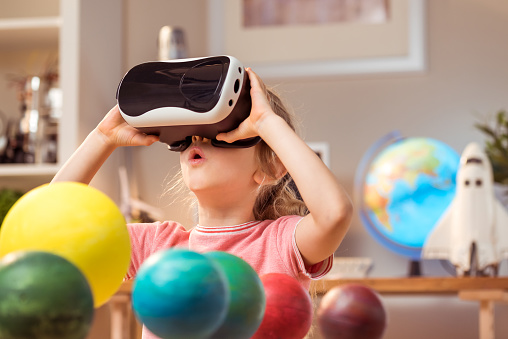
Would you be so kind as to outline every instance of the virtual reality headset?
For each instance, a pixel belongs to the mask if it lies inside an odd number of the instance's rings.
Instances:
[[[248,76],[240,61],[230,56],[215,56],[202,58],[182,59],[142,63],[130,69],[120,82],[117,92],[117,100],[120,112],[127,123],[145,133],[159,136],[161,142],[168,144],[170,150],[183,152],[192,142],[192,136],[199,136],[210,139],[215,147],[251,147],[260,141],[259,137],[241,140],[231,143],[215,140],[217,134],[233,130],[249,116],[251,108],[250,85]]]

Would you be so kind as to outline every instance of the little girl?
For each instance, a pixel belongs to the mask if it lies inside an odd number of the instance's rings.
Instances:
[[[198,225],[188,231],[180,224],[170,221],[142,224],[127,224],[132,246],[132,256],[127,278],[134,278],[137,270],[146,258],[158,250],[175,246],[184,246],[199,252],[214,251],[225,251],[243,258],[261,275],[275,272],[287,274],[297,279],[305,288],[309,288],[311,279],[317,279],[325,275],[331,268],[334,253],[348,230],[352,214],[352,205],[349,198],[334,176],[315,153],[295,133],[289,114],[277,96],[267,89],[259,78],[251,69],[247,68],[251,86],[252,109],[248,118],[233,131],[217,135],[216,139],[227,142],[259,136],[263,139],[255,146],[244,148],[224,148],[212,146],[210,140],[197,136],[193,136],[191,145],[180,153],[181,170],[184,183],[196,197],[198,205]],[[91,133],[56,175],[53,181],[76,181],[88,184],[107,158],[118,146],[152,145],[159,137],[144,134],[127,124],[120,115],[118,108],[114,107]],[[292,179],[296,185],[304,203],[297,199],[289,184]],[[146,331],[142,338],[156,338]]]

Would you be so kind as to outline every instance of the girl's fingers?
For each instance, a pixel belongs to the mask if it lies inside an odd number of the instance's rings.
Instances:
[[[145,146],[149,146],[159,140],[159,137],[154,135],[136,134],[135,134],[132,139],[132,144],[134,145]]]
[[[245,139],[258,136],[258,134],[254,127],[255,123],[261,116],[265,112],[271,110],[266,97],[266,89],[264,84],[255,72],[250,68],[246,68],[249,77],[251,88],[252,108],[249,117],[245,120],[235,129],[225,133],[219,133],[215,139],[231,143],[237,140]]]
[[[262,81],[261,82],[259,77],[249,66],[246,70],[249,76],[249,79],[251,83],[251,87],[256,87],[261,89],[264,91],[266,90],[265,85]]]
[[[228,132],[220,133],[216,136],[216,139],[230,143],[241,139],[246,139],[248,138],[257,136],[258,135],[254,133],[248,128],[250,127],[246,126],[247,122],[243,121],[237,128],[233,130]]]

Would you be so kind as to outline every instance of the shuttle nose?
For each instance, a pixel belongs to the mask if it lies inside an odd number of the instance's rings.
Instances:
[[[482,160],[477,162],[485,162],[487,159],[485,153],[483,149],[479,144],[475,142],[472,142],[467,145],[462,154],[461,159],[461,165],[468,163],[468,159],[477,159]]]

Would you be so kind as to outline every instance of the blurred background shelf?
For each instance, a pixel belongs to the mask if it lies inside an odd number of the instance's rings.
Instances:
[[[116,103],[115,92],[119,80],[125,72],[122,66],[122,21],[122,0],[113,0],[105,2],[97,0],[17,0],[15,1],[0,1],[0,114],[4,119],[4,124],[0,126],[0,133],[5,133],[5,119],[9,122],[21,118],[24,112],[19,93],[19,81],[28,77],[53,75],[53,70],[57,69],[57,80],[52,84],[61,90],[61,110],[58,122],[50,126],[57,125],[56,163],[18,164],[5,163],[0,164],[0,188],[10,188],[25,191],[49,182],[58,170],[106,113]],[[118,198],[119,186],[117,176],[118,156],[114,155],[105,165],[106,171],[97,175],[91,184],[114,199]]]
[[[5,177],[33,176],[54,176],[58,170],[60,166],[56,164],[0,164],[0,176]]]
[[[58,16],[51,16],[53,17],[13,18],[6,18],[0,19],[0,46],[4,49],[15,50],[24,49],[28,47],[32,48],[37,47],[58,47],[59,30],[63,20]]]
[[[50,62],[58,64],[64,51],[60,48],[60,40],[63,27],[63,17],[61,13],[59,0],[50,0],[42,3],[30,0],[22,0],[11,3],[0,3],[0,109],[2,116],[1,133],[7,133],[6,125],[22,115],[22,110],[18,91],[14,82],[29,76],[40,76]],[[1,163],[0,168],[0,188],[9,187],[25,191],[41,184],[48,182],[58,169],[59,165],[55,163]],[[62,145],[57,145],[60,155]]]

